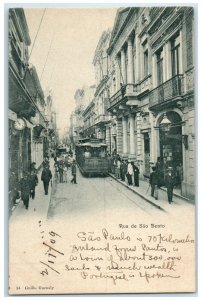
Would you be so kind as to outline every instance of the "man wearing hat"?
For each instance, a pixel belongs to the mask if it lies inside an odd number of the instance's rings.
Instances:
[[[30,179],[27,172],[24,172],[23,177],[20,181],[21,197],[21,198],[23,201],[25,207],[27,210],[29,206],[29,202],[30,194],[32,192]]]
[[[152,168],[152,171],[150,175],[150,179],[149,182],[151,186],[151,196],[155,198],[157,201],[158,199],[158,186],[159,182],[158,178],[159,180],[158,174],[156,170],[156,168],[154,165]]]
[[[165,178],[165,184],[167,188],[168,201],[170,205],[171,204],[173,196],[173,190],[175,183],[175,177],[173,172],[173,168],[170,166],[168,166],[167,171]]]
[[[42,172],[41,179],[43,182],[45,195],[49,195],[48,194],[49,183],[52,178],[52,174],[49,168],[49,165],[45,165],[45,166]]]
[[[76,162],[74,159],[72,165],[71,169],[73,178],[72,177],[71,183],[77,184],[76,179]]]

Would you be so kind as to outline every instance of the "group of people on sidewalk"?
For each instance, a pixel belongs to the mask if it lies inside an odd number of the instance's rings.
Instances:
[[[121,180],[122,181],[126,181],[127,179],[128,185],[133,185],[137,187],[139,187],[139,169],[137,165],[132,161],[131,160],[121,159],[121,157],[117,154],[111,157],[110,159],[109,166],[109,172],[115,175],[116,178]]]
[[[151,196],[158,200],[158,191],[160,187],[165,186],[167,189],[167,195],[169,204],[173,203],[173,191],[174,187],[179,180],[177,181],[176,175],[172,166],[168,165],[165,169],[159,156],[157,159],[156,165],[152,167],[152,171],[149,177],[149,181],[151,189]],[[129,159],[122,159],[118,154],[114,153],[109,159],[109,172],[115,175],[116,178],[122,181],[127,181],[129,186],[135,185],[133,186],[139,187],[139,174],[140,172],[137,164]],[[179,170],[178,171],[179,174]]]
[[[30,168],[29,172],[24,172],[22,177],[19,182],[15,173],[16,172],[11,172],[10,176],[9,185],[9,191],[11,192],[12,204],[16,205],[20,198],[22,199],[25,209],[28,209],[29,205],[29,202],[30,198],[33,199],[35,198],[35,189],[38,183],[38,178],[37,173],[36,164],[37,163],[33,162],[30,167]]]
[[[54,158],[55,164],[54,162],[55,173],[55,177],[57,182],[62,183],[67,183],[68,180],[67,179],[68,169],[71,168],[72,177],[71,182],[72,183],[77,184],[76,173],[77,173],[76,162],[72,157],[72,160],[69,164],[69,160],[62,160],[64,159],[59,160],[58,157],[56,157]]]
[[[173,170],[174,169],[170,166],[168,166],[167,169],[165,176],[165,178],[162,177],[162,173],[160,172],[158,172],[158,170],[156,166],[153,166],[152,169],[152,173],[150,174],[150,178],[149,182],[151,186],[151,196],[158,200],[158,190],[162,185],[162,178],[164,181],[164,185],[166,186],[167,190],[168,201],[170,205],[173,201],[173,191],[175,184],[175,178]]]

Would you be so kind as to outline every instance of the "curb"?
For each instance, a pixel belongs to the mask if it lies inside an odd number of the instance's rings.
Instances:
[[[130,188],[130,186],[126,185],[121,181],[119,181],[116,177],[115,178],[112,174],[108,173],[111,178],[112,178],[123,185],[124,186],[130,190],[134,193],[138,195],[145,200],[145,201],[159,209],[163,211],[165,211],[165,209],[164,209],[160,206],[156,204],[150,200],[143,194],[137,191]]]

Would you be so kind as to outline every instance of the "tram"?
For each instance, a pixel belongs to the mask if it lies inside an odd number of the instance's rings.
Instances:
[[[102,175],[107,176],[108,174],[108,159],[106,153],[107,144],[102,143],[100,139],[92,138],[85,138],[79,140],[75,150],[76,160],[79,168],[82,174],[86,176],[97,175]]]

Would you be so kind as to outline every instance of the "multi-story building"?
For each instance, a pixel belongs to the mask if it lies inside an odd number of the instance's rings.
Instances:
[[[49,88],[46,92],[45,101],[45,115],[47,122],[46,136],[44,140],[44,150],[43,148],[44,156],[47,151],[50,155],[55,151],[57,143],[57,132],[56,117],[56,113],[53,107],[53,91],[50,89]]]
[[[85,86],[81,89],[77,89],[74,97],[76,106],[70,117],[70,138],[72,142],[73,145],[77,142],[79,138],[81,138],[85,136],[84,125],[84,118],[83,114],[86,108],[89,104],[92,99],[93,99],[95,90],[95,85],[91,85],[93,86]]]
[[[171,165],[181,174],[181,193],[190,199],[194,197],[194,111],[194,86],[193,82],[194,68],[193,45],[193,34],[194,17],[192,7],[177,7],[134,7],[122,8],[118,10],[111,36],[108,52],[110,59],[110,77],[108,81],[110,88],[110,95],[108,111],[113,115],[113,120],[108,128],[108,134],[118,153],[125,158],[131,158],[139,165],[141,177],[150,173],[151,166],[155,164],[159,156],[164,166]]]
[[[109,77],[107,49],[108,49],[110,38],[111,32],[108,28],[108,30],[103,32],[101,36],[95,51],[93,62],[95,73],[95,78],[96,86],[94,104],[94,112],[95,116],[94,120],[95,130],[95,136],[103,140],[103,142],[107,142],[107,143],[110,148],[109,137],[110,136],[106,136],[106,127],[109,122],[111,118],[107,110],[109,103],[109,92],[108,81]]]
[[[86,108],[83,113],[84,125],[84,132],[83,136],[86,137],[96,137],[95,124],[95,100],[93,99]]]
[[[31,163],[33,160],[33,152],[37,150],[33,146],[33,140],[36,132],[38,132],[35,127],[39,126],[42,128],[46,128],[46,121],[43,110],[44,104],[44,96],[35,68],[29,64],[29,60],[28,47],[31,43],[28,27],[23,9],[19,8],[9,9],[9,167],[12,172],[15,172],[18,179],[22,176],[23,171],[28,171]],[[36,144],[40,144],[39,139]],[[39,136],[37,133],[37,139]]]

